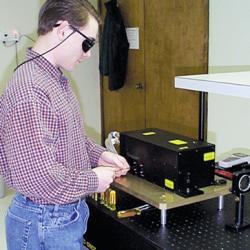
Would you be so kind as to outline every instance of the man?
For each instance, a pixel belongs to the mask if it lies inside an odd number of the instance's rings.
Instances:
[[[90,56],[90,49],[94,44],[98,29],[98,15],[94,9],[87,0],[47,0],[41,8],[39,16],[38,39],[33,48],[28,50],[26,61],[17,68],[0,100],[0,173],[4,178],[6,183],[17,191],[6,217],[6,225],[7,245],[9,250],[20,249],[83,249],[83,234],[85,233],[89,211],[84,199],[88,194],[105,191],[113,181],[114,178],[126,174],[129,168],[125,158],[107,151],[102,147],[95,144],[84,132],[83,124],[78,103],[70,87],[68,80],[63,76],[61,69],[71,71],[83,60]]]

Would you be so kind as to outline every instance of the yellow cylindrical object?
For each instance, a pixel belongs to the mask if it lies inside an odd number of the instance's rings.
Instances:
[[[115,209],[116,211],[116,191],[115,190],[111,190],[109,196],[109,206],[110,210],[114,211]]]
[[[138,215],[140,215],[140,211],[135,209],[128,209],[130,210],[118,211],[117,213],[117,217],[120,218],[125,218],[132,217]]]
[[[104,203],[104,207],[105,205],[108,209],[109,207],[109,197],[110,189],[107,189],[105,192]]]
[[[105,193],[103,191],[100,196],[100,204],[104,204],[105,200]]]
[[[94,200],[97,201],[98,201],[98,193],[94,193]]]

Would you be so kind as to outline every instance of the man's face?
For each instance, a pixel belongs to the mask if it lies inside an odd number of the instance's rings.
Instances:
[[[62,45],[58,54],[57,66],[58,66],[67,71],[73,71],[76,66],[77,65],[86,58],[90,57],[91,53],[91,49],[85,53],[82,48],[82,42],[87,38],[85,38],[80,34],[78,32],[74,32],[74,34],[63,44]],[[98,30],[98,24],[94,17],[90,16],[88,24],[84,27],[79,29],[79,31],[85,35],[87,37],[96,39],[97,34]],[[74,29],[72,29],[68,32],[72,33]]]

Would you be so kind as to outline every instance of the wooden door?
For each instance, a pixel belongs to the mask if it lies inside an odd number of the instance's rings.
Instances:
[[[199,74],[207,73],[208,57],[208,0],[159,0],[155,1],[149,0],[145,0],[145,13],[144,17],[145,23],[145,77],[147,86],[146,97],[146,127],[156,127],[192,137],[198,137],[199,99],[199,94],[194,91],[175,89],[174,84],[174,78],[176,75]]]
[[[102,92],[102,135],[104,139],[111,130],[124,131],[137,129],[141,129],[145,127],[145,88],[137,88],[138,84],[144,85],[145,82],[144,77],[144,4],[144,0],[118,0],[119,8],[124,21],[125,27],[139,27],[140,33],[140,50],[129,50],[128,60],[127,77],[124,85],[121,89],[114,91],[110,91],[108,88],[108,77],[102,77],[102,84],[101,82],[102,89],[101,94]],[[100,11],[104,20],[106,10],[104,4],[105,0],[101,0]]]
[[[199,95],[197,92],[177,89],[174,86],[174,77],[178,75],[195,74],[200,74],[207,73],[208,63],[208,0],[118,0],[120,10],[126,27],[139,27],[140,31],[140,50],[130,50],[129,55],[127,77],[124,87],[117,91],[108,91],[108,80],[105,76],[102,80],[103,135],[104,139],[111,130],[125,131],[137,129],[154,127],[196,138],[198,137]],[[105,12],[103,4],[106,0],[101,0],[101,12],[104,17]],[[143,83],[144,89],[136,89],[136,83]]]

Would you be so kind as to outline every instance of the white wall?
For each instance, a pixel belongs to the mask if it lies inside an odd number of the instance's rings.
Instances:
[[[71,81],[74,89],[79,99],[81,108],[84,116],[85,126],[87,134],[100,144],[101,140],[101,122],[100,99],[100,90],[98,64],[98,53],[99,49],[98,44],[93,48],[92,57],[80,65],[78,67],[72,74],[67,74]],[[37,18],[40,6],[45,1],[41,0],[8,0],[10,1],[0,0],[0,31],[8,32],[14,29],[18,30],[22,34],[27,34],[36,39]],[[16,65],[15,52],[15,46],[10,47],[6,47],[0,42],[0,94],[1,94]],[[25,53],[27,47],[32,46],[32,42],[23,37],[18,44],[18,54],[19,62],[23,60]],[[97,7],[97,0],[90,1]]]
[[[209,72],[229,72],[246,70],[250,70],[250,0],[244,0],[238,1],[232,0],[209,0],[210,7],[209,50]],[[239,148],[250,148],[250,140],[248,140],[248,131],[250,127],[250,100],[211,94],[209,94],[208,103],[208,140],[216,144],[218,157],[223,154]],[[76,93],[79,98],[85,120],[86,132],[99,143],[101,140],[100,90],[98,66],[98,45],[93,50],[93,56],[78,67],[75,72],[69,76]],[[38,10],[43,0],[0,0],[0,31],[8,31],[16,29],[22,34],[28,34],[34,38],[36,37],[36,31]],[[6,48],[0,42],[0,93],[1,93],[15,66],[15,47]],[[25,49],[33,44],[24,37],[18,44],[18,52],[19,62],[23,58]],[[97,0],[92,0],[93,4],[97,5]]]
[[[244,0],[238,1],[232,0],[210,0],[209,29],[209,73],[223,72],[250,71],[250,0]],[[212,142],[216,144],[217,159],[224,157],[228,154],[240,150],[246,152],[250,152],[250,103],[250,99],[248,99],[211,94],[208,94],[208,141]]]
[[[71,81],[72,85],[79,100],[84,119],[86,133],[99,144],[101,143],[101,111],[100,90],[100,86],[99,63],[99,44],[98,41],[92,50],[92,56],[88,59],[79,65],[74,72],[70,74],[66,74]],[[97,4],[98,0],[89,0],[97,9]]]
[[[12,0],[7,1],[3,0],[0,0],[0,32],[8,32],[16,29],[22,34],[26,34],[30,35],[34,37],[35,32],[37,24],[37,18],[39,7],[39,0],[18,0],[20,1]],[[1,42],[0,45],[0,92],[1,94],[6,85],[7,81],[10,77],[13,71],[16,66],[15,57],[15,46],[9,47],[5,47]],[[18,44],[18,56],[20,61],[24,54],[24,52],[26,47],[31,46],[32,42],[31,44],[25,37]]]

